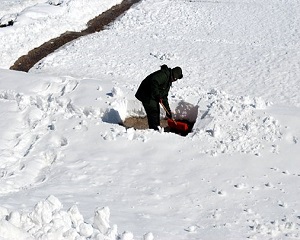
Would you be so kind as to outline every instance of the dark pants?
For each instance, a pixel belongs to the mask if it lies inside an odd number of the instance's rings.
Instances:
[[[150,129],[159,130],[158,127],[159,125],[160,127],[160,112],[159,103],[151,99],[149,103],[144,103],[143,101],[143,106],[145,110],[147,115],[148,123]]]

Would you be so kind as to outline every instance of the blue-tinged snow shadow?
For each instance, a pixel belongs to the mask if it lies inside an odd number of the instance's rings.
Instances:
[[[177,105],[175,109],[175,113],[174,116],[176,120],[184,120],[193,123],[196,121],[198,114],[198,110],[199,106],[198,105],[194,105],[185,101],[181,100]]]
[[[114,124],[118,124],[122,123],[122,120],[120,115],[118,111],[114,109],[110,109],[108,110],[104,113],[104,114],[102,118],[102,121],[105,122]]]

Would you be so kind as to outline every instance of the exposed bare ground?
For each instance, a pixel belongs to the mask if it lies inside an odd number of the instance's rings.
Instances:
[[[130,117],[126,119],[125,120],[123,123],[124,127],[128,128],[143,129],[148,129],[148,126],[147,117]],[[160,126],[165,128],[168,127],[167,120],[162,119],[160,122]]]
[[[122,125],[126,128],[132,128],[141,130],[144,129],[148,129],[147,117],[128,117],[123,123]],[[160,126],[164,128],[164,132],[172,132],[178,134],[182,136],[186,136],[191,131],[194,124],[194,123],[182,120],[181,122],[187,123],[189,127],[188,129],[189,130],[184,132],[176,130],[177,129],[172,129],[169,127],[166,119],[161,119],[160,124]]]
[[[125,12],[134,4],[139,2],[141,0],[123,0],[122,3],[115,6],[103,13],[88,22],[87,25],[88,27],[80,32],[67,32],[56,38],[52,39],[38,47],[33,49],[26,55],[22,56],[15,62],[13,66],[10,67],[11,70],[15,70],[27,72],[38,62],[45,57],[67,43],[72,41],[80,37],[96,32],[103,30],[104,28],[115,20]]]

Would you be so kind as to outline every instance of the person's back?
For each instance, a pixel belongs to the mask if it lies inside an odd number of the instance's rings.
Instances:
[[[143,102],[150,101],[151,98],[154,99],[157,97],[159,98],[159,89],[164,86],[161,85],[166,85],[169,81],[171,69],[166,66],[168,65],[163,65],[160,70],[154,72],[149,75],[143,80],[136,93],[135,97],[139,100]]]
[[[160,70],[154,72],[149,75],[143,80],[138,89],[135,95],[136,98],[141,101],[146,112],[148,120],[149,128],[156,130],[158,130],[158,126],[160,126],[160,113],[159,102],[163,105],[167,112],[167,117],[172,119],[172,116],[168,101],[168,93],[172,83],[178,79],[182,78],[182,71],[180,67],[177,67],[173,69],[170,68],[166,65],[162,65]]]

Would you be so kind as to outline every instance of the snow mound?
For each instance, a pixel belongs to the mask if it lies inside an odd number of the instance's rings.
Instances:
[[[3,207],[0,207],[0,239],[17,239],[21,240],[38,239],[89,239],[94,239],[113,240],[120,239],[133,240],[133,234],[128,231],[122,233],[118,233],[116,225],[110,226],[110,210],[108,207],[98,208],[95,210],[93,223],[87,223],[76,205],[65,211],[61,202],[54,196],[51,195],[44,200],[37,203],[32,211],[27,213],[20,211],[15,211],[9,212],[9,210]],[[144,239],[154,239],[148,236],[154,236],[150,233],[144,234]]]
[[[108,81],[100,81],[96,79],[77,79],[66,77],[50,82],[39,83],[30,93],[20,92],[16,89],[4,90],[0,92],[0,99],[11,103],[15,102],[20,114],[24,114],[23,119],[26,123],[27,129],[30,133],[27,138],[30,144],[28,148],[23,148],[22,156],[27,156],[26,152],[41,135],[33,134],[35,130],[39,129],[48,134],[50,129],[54,129],[53,119],[81,119],[83,123],[99,124],[99,122],[112,124],[105,136],[115,135],[106,139],[127,138],[131,140],[137,140],[154,137],[153,132],[136,130],[132,137],[132,130],[120,129],[117,124],[123,122],[126,117],[145,115],[142,105],[138,100],[132,98],[133,93],[125,93],[126,89],[114,86]],[[194,105],[183,99],[171,98],[170,103],[176,119],[184,119],[195,123],[191,133],[186,137],[192,141],[197,141],[197,147],[201,153],[213,155],[221,153],[247,153],[259,155],[261,150],[270,144],[273,152],[278,152],[278,146],[274,143],[282,138],[281,126],[275,118],[266,114],[265,109],[272,104],[258,97],[252,98],[248,96],[234,96],[215,89],[208,91],[200,91],[193,97]],[[56,136],[60,142],[65,141],[63,136]],[[190,96],[192,91],[187,90],[185,95]],[[65,144],[55,144],[55,148],[60,147]],[[81,123],[77,128],[84,128]],[[162,118],[165,112],[161,110]]]
[[[278,153],[278,146],[274,143],[281,139],[283,134],[278,120],[266,113],[266,109],[272,104],[259,97],[239,96],[234,96],[226,93],[226,92],[213,89],[207,92],[198,92],[197,98],[193,97],[196,104],[192,104],[182,99],[178,100],[172,99],[170,105],[174,112],[175,119],[180,120],[185,120],[195,123],[192,130],[186,137],[193,142],[197,141],[197,147],[201,153],[213,155],[224,153],[228,154],[239,153],[246,153],[260,155],[261,150],[269,146],[274,153]],[[139,102],[124,98],[123,94],[116,94],[112,96],[112,101],[103,116],[103,121],[110,123],[116,123],[120,122],[129,116],[146,116],[140,103]],[[137,139],[141,139],[136,136],[148,134],[143,131],[136,130],[135,135]],[[119,133],[118,136],[124,136],[128,133],[125,130],[123,133]],[[162,109],[161,118],[165,115]],[[113,128],[112,132],[116,132]]]
[[[255,154],[259,155],[259,150],[263,149],[266,143],[272,143],[280,139],[282,135],[278,121],[271,116],[268,116],[263,110],[271,104],[259,98],[251,98],[247,96],[232,96],[222,91],[212,90],[210,92],[202,94],[197,105],[198,107],[198,115],[194,126],[193,131],[190,135],[190,139],[197,139],[201,141],[202,152],[208,153],[214,155],[220,153],[233,153],[238,152]],[[191,112],[194,116],[194,111]]]

